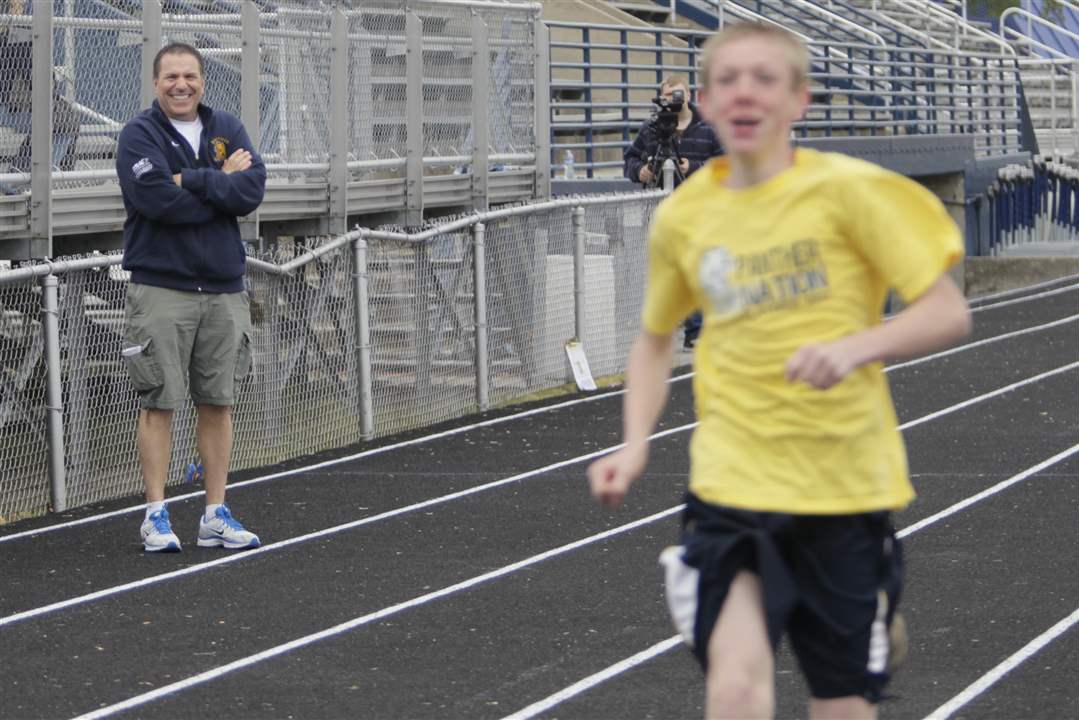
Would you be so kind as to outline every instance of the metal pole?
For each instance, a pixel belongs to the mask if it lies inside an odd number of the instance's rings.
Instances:
[[[1070,116],[1071,124],[1071,135],[1073,151],[1079,151],[1079,66],[1075,61],[1071,61],[1069,69],[1069,74],[1071,82],[1071,112]]]
[[[45,344],[47,379],[47,421],[49,450],[48,461],[52,508],[54,512],[61,512],[67,509],[67,501],[63,417],[63,401],[61,371],[61,359],[58,314],[58,277],[51,274],[42,278],[42,325],[45,336]]]
[[[489,371],[489,347],[487,313],[486,269],[485,254],[485,224],[476,222],[473,229],[474,243],[474,286],[475,320],[476,394],[478,406],[482,412],[490,408],[489,391],[490,386]]]
[[[64,96],[66,100],[71,101],[75,99],[74,90],[76,86],[75,61],[75,52],[74,27],[67,24],[64,28],[64,50],[63,77],[66,81],[64,88]],[[73,0],[65,0],[64,7],[64,16],[71,19],[75,16],[74,4]]]
[[[424,144],[423,121],[424,99],[424,67],[422,44],[422,18],[409,6],[405,7],[406,55],[406,194],[406,225],[418,225],[422,223],[423,213],[423,166]]]
[[[330,101],[329,134],[330,139],[329,204],[326,232],[335,236],[347,231],[348,140],[348,68],[349,44],[347,35],[348,23],[343,10],[338,3],[332,12],[331,27]]]
[[[142,8],[142,24],[143,42],[141,56],[140,85],[140,108],[148,107],[155,98],[153,82],[153,59],[162,45],[161,6],[159,0],[144,0]]]
[[[374,436],[370,327],[370,309],[368,291],[368,277],[366,253],[367,241],[362,237],[355,240],[353,244],[355,327],[356,339],[357,367],[359,386],[359,409],[361,436],[364,440],[371,440]]]
[[[31,132],[31,190],[30,213],[30,257],[51,257],[53,253],[51,205],[52,180],[51,175],[52,162],[53,118],[52,106],[53,94],[53,37],[52,33],[53,17],[53,3],[37,3],[32,16],[32,88],[31,109],[33,120]]]
[[[488,190],[489,176],[488,153],[490,129],[489,93],[490,75],[490,58],[487,26],[480,13],[472,9],[472,22],[473,59],[472,68],[472,125],[473,144],[472,157],[472,199],[474,208],[481,211],[488,210]]]
[[[1050,89],[1050,136],[1051,158],[1055,161],[1057,157],[1057,121],[1056,117],[1057,105],[1056,93],[1057,91],[1057,74],[1056,70],[1057,66],[1056,59],[1050,61],[1049,67]]]
[[[535,155],[535,197],[539,199],[547,199],[551,197],[551,140],[550,117],[551,110],[550,93],[550,31],[541,18],[537,17],[534,24],[535,62],[533,71],[534,75]]]
[[[585,330],[585,279],[584,274],[585,250],[584,211],[583,206],[578,206],[573,209],[571,214],[574,245],[574,301],[575,337],[583,346]]]
[[[255,149],[261,147],[260,126],[260,15],[258,5],[254,3],[243,3],[241,13],[241,35],[242,39],[241,62],[241,119]],[[239,221],[241,237],[245,242],[254,242],[259,240],[260,235],[257,209]]]

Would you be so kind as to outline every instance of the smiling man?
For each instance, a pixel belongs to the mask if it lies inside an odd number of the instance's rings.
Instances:
[[[938,199],[912,180],[846,156],[792,148],[789,134],[808,106],[809,53],[797,38],[778,27],[749,23],[730,26],[709,40],[702,53],[700,112],[716,129],[726,151],[688,179],[657,209],[650,232],[648,281],[640,334],[630,354],[623,418],[624,447],[588,468],[591,492],[602,504],[619,505],[648,462],[648,440],[666,400],[672,357],[672,331],[691,308],[702,307],[705,322],[695,354],[694,396],[700,423],[694,433],[682,544],[663,553],[672,616],[706,673],[706,716],[712,718],[768,718],[774,712],[774,653],[781,636],[788,635],[810,690],[810,718],[874,718],[889,674],[890,641],[903,577],[900,547],[889,514],[907,505],[914,496],[882,362],[923,354],[960,339],[971,329],[967,302],[945,271],[962,256],[961,234]],[[880,317],[888,289],[898,290],[908,307],[885,324]]]
[[[126,211],[123,267],[131,272],[125,307],[125,331],[122,356],[140,401],[137,431],[140,460],[146,491],[147,511],[139,532],[146,552],[177,552],[181,543],[172,530],[163,498],[171,454],[173,412],[190,398],[197,407],[196,441],[204,472],[206,508],[197,531],[198,546],[237,549],[259,547],[259,538],[234,519],[224,501],[233,438],[231,413],[237,384],[251,366],[249,303],[244,283],[245,259],[237,218],[253,212],[263,200],[266,177],[265,167],[238,118],[202,104],[205,76],[202,55],[191,45],[176,43],[161,48],[153,62],[155,102],[125,125],[118,139],[117,169]]]

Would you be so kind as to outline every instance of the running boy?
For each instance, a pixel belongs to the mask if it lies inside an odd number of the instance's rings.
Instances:
[[[587,473],[594,498],[617,506],[647,463],[649,436],[666,401],[674,329],[691,310],[702,307],[705,323],[696,351],[695,402],[700,424],[691,442],[691,468],[682,546],[665,553],[672,615],[706,671],[706,715],[711,718],[765,718],[774,712],[774,651],[786,631],[811,689],[810,718],[874,718],[887,677],[888,634],[902,582],[902,561],[889,514],[913,499],[903,444],[881,363],[928,352],[968,335],[971,322],[965,299],[945,271],[963,255],[960,234],[937,198],[914,182],[864,161],[790,146],[790,129],[808,107],[808,51],[794,36],[776,27],[741,23],[712,37],[702,53],[700,111],[715,127],[728,155],[711,161],[658,207],[651,229],[648,282],[641,332],[630,354],[624,412],[624,448],[592,464]],[[887,289],[895,288],[908,305],[894,319],[880,322]]]

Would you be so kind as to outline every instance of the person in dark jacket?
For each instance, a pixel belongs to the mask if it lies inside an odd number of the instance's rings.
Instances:
[[[714,130],[708,123],[704,122],[693,103],[688,101],[690,96],[686,80],[677,74],[664,79],[658,94],[670,103],[679,91],[686,100],[679,113],[674,143],[678,158],[678,171],[675,178],[675,186],[697,169],[704,165],[710,158],[723,152],[722,147]],[[627,179],[647,185],[655,178],[648,163],[656,153],[660,140],[654,123],[650,120],[644,122],[634,141],[624,152],[624,174]]]
[[[140,532],[146,552],[173,552],[181,550],[163,503],[171,450],[172,412],[191,398],[198,410],[196,438],[206,492],[206,508],[197,533],[198,546],[237,549],[259,547],[259,537],[241,526],[224,503],[226,479],[232,448],[232,413],[236,384],[250,369],[250,310],[244,281],[245,259],[237,218],[253,212],[264,199],[266,170],[239,118],[203,105],[204,69],[201,54],[191,45],[176,43],[164,46],[153,60],[155,102],[125,125],[118,139],[117,169],[126,212],[123,268],[131,272],[126,301],[122,356],[141,403],[137,430],[140,459],[148,508]]]
[[[676,187],[693,172],[705,164],[711,157],[722,154],[723,148],[713,128],[702,119],[694,104],[688,101],[689,95],[686,80],[677,74],[666,78],[660,87],[660,96],[670,102],[678,91],[686,99],[678,116],[678,121],[674,142],[678,157],[678,170],[675,174],[674,183]],[[645,121],[632,145],[624,151],[624,175],[629,179],[647,186],[655,178],[649,163],[659,147],[659,138],[653,121]],[[693,348],[700,333],[702,317],[699,311],[690,315],[684,324],[683,345],[685,349]]]

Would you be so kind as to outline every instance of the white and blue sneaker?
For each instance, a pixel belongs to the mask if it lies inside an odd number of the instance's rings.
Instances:
[[[208,521],[204,514],[200,521],[197,544],[201,547],[223,547],[227,549],[252,549],[260,546],[260,541],[257,535],[244,529],[241,523],[234,518],[226,505],[220,505],[216,510],[212,518]]]
[[[167,510],[162,509],[148,515],[140,527],[140,533],[143,543],[145,552],[179,552],[181,548],[179,539],[172,531]]]

